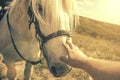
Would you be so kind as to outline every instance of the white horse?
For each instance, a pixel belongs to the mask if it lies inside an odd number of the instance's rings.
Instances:
[[[67,51],[65,47],[62,45],[65,41],[66,43],[66,39],[71,37],[70,34],[73,24],[74,21],[72,20],[75,18],[74,13],[76,11],[76,7],[75,0],[13,0],[12,4],[10,5],[11,7],[3,18],[0,23],[0,54],[1,52],[3,56],[6,64],[8,68],[8,74],[7,72],[8,77],[10,80],[14,80],[16,75],[15,64],[15,62],[24,60],[26,61],[26,65],[24,73],[24,80],[28,80],[30,79],[31,69],[33,63],[39,63],[40,59],[40,53],[42,51],[45,58],[46,58],[49,69],[52,74],[57,77],[63,76],[69,72],[71,68],[67,65],[59,60],[59,57],[62,56],[66,56]],[[42,47],[41,50],[39,49],[40,45]]]

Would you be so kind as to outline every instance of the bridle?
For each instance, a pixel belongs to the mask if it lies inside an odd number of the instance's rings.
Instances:
[[[47,36],[44,35],[41,31],[40,26],[38,22],[36,17],[35,17],[33,12],[30,6],[30,12],[32,12],[33,18],[34,19],[31,19],[29,27],[30,28],[31,23],[34,23],[35,25],[36,34],[35,35],[36,38],[39,42],[40,48],[44,55],[44,47],[45,49],[44,45],[46,42],[54,38],[61,36],[66,36],[71,37],[71,32],[66,31],[64,30],[60,30],[56,32],[52,33]],[[13,35],[11,28],[11,25],[9,19],[10,21],[9,16],[9,11],[8,9],[7,18],[7,22],[10,34],[10,35],[12,42],[13,46],[17,53],[21,58],[27,62],[35,65],[36,64],[41,63],[41,59],[37,61],[34,61],[28,60],[24,57],[22,56],[16,45]],[[32,1],[31,2],[32,4]]]

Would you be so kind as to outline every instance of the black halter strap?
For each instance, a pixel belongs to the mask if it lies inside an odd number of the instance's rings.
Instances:
[[[59,31],[53,33],[48,35],[48,37],[47,35],[43,41],[43,43],[45,43],[49,40],[56,37],[62,36],[66,36],[71,37],[71,33],[63,30],[59,30]]]

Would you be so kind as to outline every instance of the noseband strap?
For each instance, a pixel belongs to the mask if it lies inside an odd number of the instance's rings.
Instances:
[[[48,35],[48,36],[44,38],[43,43],[45,43],[49,40],[56,37],[62,36],[66,36],[71,37],[72,36],[71,33],[63,30],[59,30],[59,31],[53,33]]]

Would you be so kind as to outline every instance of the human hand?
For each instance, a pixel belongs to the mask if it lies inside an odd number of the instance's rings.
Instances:
[[[62,44],[64,45],[68,52],[67,57],[62,57],[64,56],[60,57],[60,61],[61,60],[69,65],[73,67],[79,68],[80,67],[84,64],[85,61],[87,61],[87,56],[81,51],[80,50],[80,49],[71,42],[69,41],[71,40],[67,40],[66,43]]]

